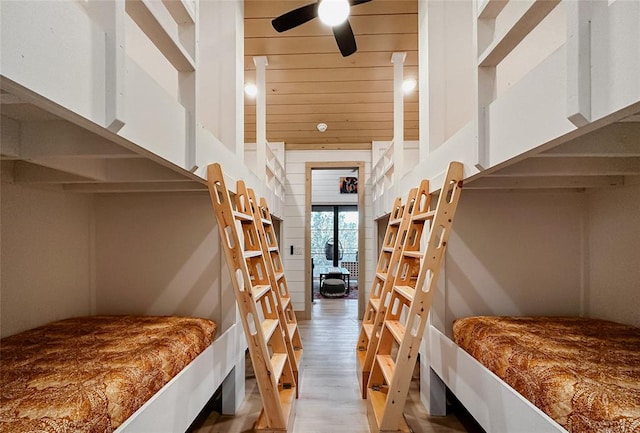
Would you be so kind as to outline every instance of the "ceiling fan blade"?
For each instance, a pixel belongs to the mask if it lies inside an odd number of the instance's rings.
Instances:
[[[355,6],[360,4],[365,3],[372,1],[373,0],[349,0],[349,2],[351,6]]]
[[[333,27],[333,32],[338,46],[343,57],[346,57],[356,52],[357,48],[355,37],[352,29],[348,20],[343,23],[343,24]]]
[[[288,12],[272,20],[272,25],[275,30],[279,32],[283,32],[298,26],[307,22],[318,16],[318,2],[314,2],[314,3],[306,5]]]

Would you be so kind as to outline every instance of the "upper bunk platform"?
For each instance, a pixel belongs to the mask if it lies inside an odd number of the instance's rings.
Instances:
[[[0,81],[1,143],[1,164],[2,180],[17,184],[72,192],[95,193],[151,192],[172,191],[176,192],[207,191],[206,185],[202,178],[176,165],[106,129],[2,77]]]
[[[588,188],[625,185],[638,181],[640,129],[638,125],[640,109],[640,52],[637,41],[640,34],[640,3],[620,1],[600,2],[578,2],[566,0],[486,0],[470,2],[420,2],[420,43],[429,49],[421,51],[420,64],[429,66],[420,70],[420,83],[430,91],[420,91],[421,107],[419,157],[405,148],[401,173],[385,162],[385,174],[379,177],[383,187],[374,186],[374,212],[376,217],[387,213],[394,198],[423,178],[428,178],[436,193],[445,168],[451,160],[465,163],[465,187],[486,190]]]
[[[640,111],[613,123],[571,139],[560,144],[550,143],[518,156],[496,166],[471,176],[465,180],[465,189],[487,190],[574,189],[603,188],[636,184],[640,183]]]
[[[2,180],[76,192],[112,193],[173,191],[177,192],[206,191],[206,166],[216,161],[225,167],[230,186],[242,178],[271,204],[274,215],[281,215],[284,204],[282,189],[268,177],[274,167],[247,166],[243,132],[243,69],[235,59],[244,39],[241,2],[156,1],[90,2],[77,0],[44,2],[2,2],[0,81],[2,112]]]

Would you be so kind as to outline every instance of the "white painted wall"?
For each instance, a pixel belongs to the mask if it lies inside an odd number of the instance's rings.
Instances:
[[[428,2],[426,6],[420,6],[420,32],[427,32],[426,36],[420,36],[421,64],[420,97],[429,100],[420,104],[421,109],[428,111],[420,116],[420,129],[428,133],[428,150],[432,151],[442,145],[466,124],[472,121],[474,106],[473,79],[475,71],[472,46],[473,36],[472,20],[473,2]]]
[[[222,287],[229,283],[228,273],[220,245],[218,231],[210,199],[207,193],[162,193],[154,194],[101,195],[96,198],[96,309],[98,313],[132,313],[158,315],[190,315],[215,319],[221,326],[220,332],[224,331],[225,314],[234,314],[232,289],[227,290],[223,299]]]
[[[312,204],[325,204],[329,205],[340,204],[352,204],[357,205],[358,201],[358,194],[341,194],[339,189],[341,177],[357,177],[358,173],[350,169],[344,170],[338,170],[318,169],[312,171],[312,183],[313,187],[312,194]]]
[[[588,316],[625,323],[640,327],[640,313],[638,308],[640,299],[640,184],[616,188],[593,190],[588,195],[588,237],[589,264],[588,283],[589,287],[588,298]]]
[[[198,121],[215,136],[242,161],[244,154],[244,15],[243,1],[200,1],[199,6],[200,22],[199,31],[198,92]]]
[[[286,155],[286,185],[285,202],[283,218],[283,240],[280,246],[283,253],[283,265],[286,271],[290,294],[296,311],[305,311],[305,295],[309,296],[309,289],[305,282],[304,255],[289,255],[289,248],[292,244],[297,249],[304,250],[305,242],[305,166],[306,162],[361,161],[365,163],[365,173],[360,176],[359,187],[365,187],[365,224],[364,228],[365,242],[365,252],[364,261],[368,264],[376,263],[375,242],[373,235],[373,219],[371,203],[371,187],[369,182],[371,167],[371,151],[341,151],[321,152],[309,150],[287,150]],[[368,266],[365,272],[364,286],[368,292],[371,283],[371,273]]]
[[[424,151],[428,152],[438,148],[466,124],[472,120],[474,105],[473,76],[475,72],[473,54],[472,2],[426,2],[427,4],[420,7],[420,61],[429,67],[420,68],[420,98],[422,102],[419,107],[426,112],[420,118],[421,140]],[[428,143],[423,141],[428,137]]]
[[[5,337],[59,319],[91,313],[91,259],[93,200],[91,196],[43,190],[19,186],[3,182],[1,186],[0,265],[0,336]]]
[[[104,123],[105,113],[105,33],[89,19],[85,2],[71,1],[49,1],[45,2],[25,1],[1,1],[0,6],[0,37],[1,45],[0,70],[2,75],[63,106],[90,119],[99,124]]]
[[[566,7],[565,3],[559,3],[549,14],[534,30],[525,37],[522,41],[496,68],[496,96],[499,97],[553,52],[562,46],[566,41],[567,26]],[[507,8],[502,12],[508,12]]]
[[[179,97],[179,73],[160,51],[156,46],[144,33],[128,14],[125,14],[125,49],[127,56],[133,60],[145,73],[152,77],[155,82],[176,101]]]
[[[449,336],[453,319],[472,315],[579,315],[585,312],[583,301],[586,295],[583,276],[589,263],[583,247],[587,234],[586,194],[570,192],[545,193],[537,192],[490,192],[467,190],[462,193],[447,250],[444,271],[446,278],[434,303],[434,323]]]
[[[591,80],[591,114],[592,120],[598,119],[627,106],[640,101],[640,80],[637,73],[640,69],[640,2],[634,1],[611,1],[607,2],[589,2],[592,9],[591,24],[591,43],[592,47],[590,76]]]
[[[118,133],[123,137],[180,167],[185,168],[186,145],[187,129],[185,108],[177,101],[131,59],[127,61],[126,87],[127,91],[125,100],[126,124]]]
[[[473,8],[473,2],[445,2],[445,21],[444,40],[446,53],[444,57],[445,78],[444,85],[446,89],[444,97],[444,107],[445,113],[443,137],[445,141],[454,135],[467,124],[472,121],[475,103],[472,78],[475,71],[472,53],[473,28],[470,24]],[[432,149],[439,143],[429,143]]]
[[[236,322],[233,292],[219,242],[217,226],[208,194],[196,193],[185,194],[173,193],[88,195],[49,191],[2,183],[1,266],[1,335],[5,336],[52,321],[77,315],[100,314],[126,314],[189,315],[214,319],[220,326],[220,333]]]

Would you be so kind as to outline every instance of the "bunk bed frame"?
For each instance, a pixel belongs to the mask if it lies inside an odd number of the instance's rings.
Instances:
[[[0,80],[3,96],[3,110],[14,114],[13,107],[17,108],[15,119],[3,117],[3,178],[17,184],[39,184],[46,188],[88,193],[169,192],[207,191],[204,182],[192,173],[179,168],[156,155],[145,151],[132,143],[3,76]],[[235,412],[239,404],[238,397],[244,394],[244,352],[246,345],[240,326],[236,323],[231,325],[206,349],[115,430],[119,433],[173,432],[186,430],[219,387],[224,384],[223,399],[223,410],[228,413]],[[36,156],[24,159],[20,154],[21,140],[36,141],[46,135],[51,145],[46,152],[42,151]],[[86,170],[75,158],[80,155],[96,158],[116,169],[106,178],[98,171]],[[38,120],[39,130],[21,127],[22,120]]]
[[[481,426],[487,431],[496,432],[525,433],[534,431],[538,433],[554,433],[567,432],[564,428],[517,392],[497,376],[446,336],[433,325],[429,325],[428,332],[430,359],[430,366],[438,376]]]
[[[489,170],[485,170],[465,180],[465,190],[470,191],[512,192],[521,191],[582,191],[593,188],[607,188],[638,184],[639,167],[637,163],[640,152],[640,126],[638,112],[640,104],[634,104],[614,114],[614,121],[588,131],[582,130],[579,135],[560,143],[551,143],[513,158]],[[537,433],[559,433],[567,430],[455,343],[443,329],[449,329],[442,321],[444,317],[449,325],[455,318],[439,309],[435,314],[430,315],[422,353],[428,359],[422,362],[422,374],[429,389],[428,396],[423,396],[425,405],[432,415],[444,415],[447,389],[453,394],[484,430],[494,432],[525,433],[533,431]],[[443,283],[438,296],[444,299],[448,298],[447,285]],[[441,299],[433,304],[437,308],[442,308]],[[481,314],[492,314],[485,310]]]
[[[235,407],[235,402],[229,400],[235,399],[234,392],[237,386],[244,390],[244,359],[234,359],[233,354],[238,352],[232,349],[243,341],[242,333],[238,336],[239,326],[233,325],[213,341],[211,345],[200,354],[116,429],[113,433],[144,433],[148,432],[169,433],[187,430],[218,388],[222,385],[226,388],[222,395],[224,407]]]

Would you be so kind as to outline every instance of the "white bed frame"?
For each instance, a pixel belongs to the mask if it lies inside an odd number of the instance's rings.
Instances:
[[[234,413],[244,397],[244,349],[246,345],[241,327],[235,324],[214,340],[214,342],[172,379],[121,425],[116,429],[114,433],[173,433],[186,431],[196,417],[220,385],[223,385],[223,413]]]
[[[526,399],[431,324],[429,328],[430,367],[458,399],[475,419],[488,433],[567,433],[565,429]],[[444,399],[445,395],[436,397]]]

